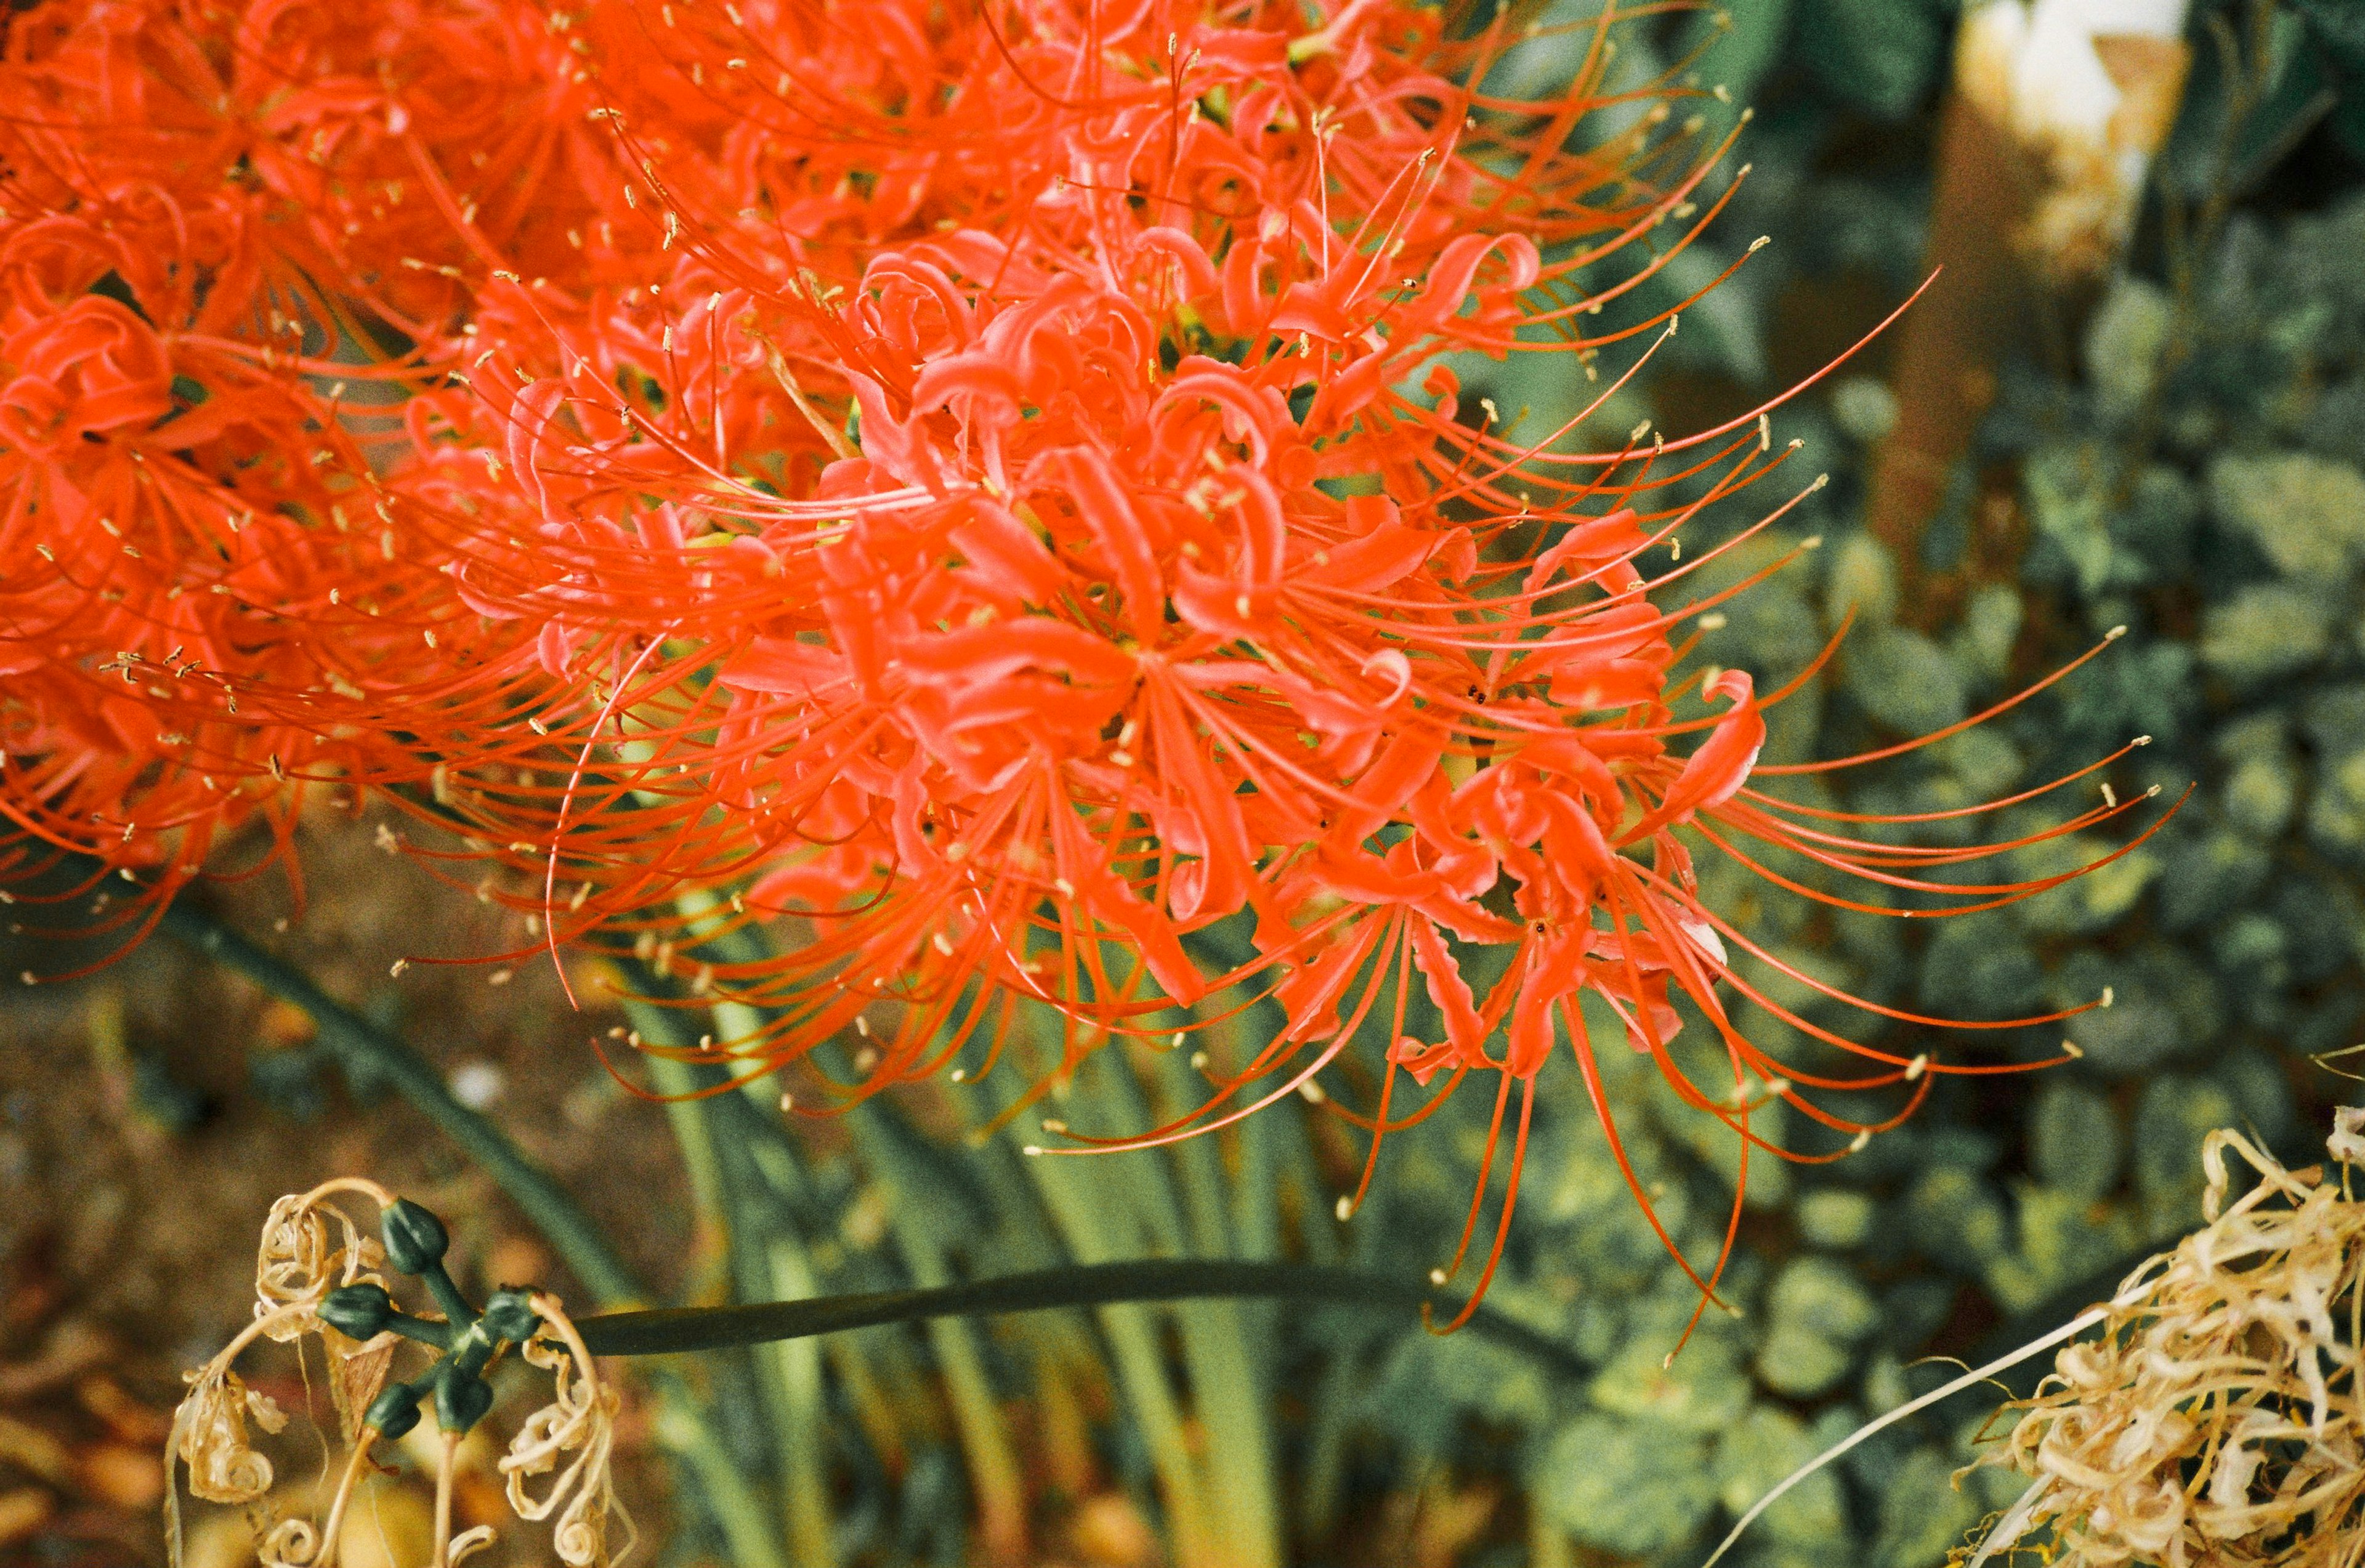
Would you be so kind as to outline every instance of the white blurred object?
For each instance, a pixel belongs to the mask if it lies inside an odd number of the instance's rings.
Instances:
[[[1991,0],[1965,16],[1957,55],[1956,85],[1966,100],[2030,153],[2042,188],[2034,194],[2014,241],[2062,281],[2107,273],[2124,245],[2151,158],[2167,140],[2181,97],[2190,55],[2182,36],[2187,0]]]
[[[448,1082],[454,1098],[471,1110],[483,1111],[500,1098],[506,1090],[506,1076],[497,1065],[483,1058],[473,1058],[458,1065],[449,1073]]]

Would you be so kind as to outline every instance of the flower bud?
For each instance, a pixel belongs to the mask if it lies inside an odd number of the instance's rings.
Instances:
[[[417,1425],[420,1416],[418,1407],[419,1391],[408,1384],[393,1383],[385,1388],[370,1405],[365,1417],[365,1424],[388,1439],[399,1439]]]
[[[532,1338],[539,1327],[539,1316],[532,1307],[527,1290],[504,1286],[488,1297],[480,1320],[486,1331],[498,1338],[518,1343],[525,1342]]]
[[[488,1412],[495,1399],[491,1385],[482,1378],[455,1370],[437,1381],[435,1403],[438,1424],[446,1433],[465,1433]]]
[[[343,1335],[356,1340],[368,1340],[387,1328],[395,1312],[389,1294],[382,1285],[366,1282],[336,1288],[326,1294],[318,1310],[321,1320]]]
[[[449,1247],[449,1238],[443,1225],[432,1213],[407,1199],[398,1199],[381,1212],[382,1231],[389,1262],[403,1274],[420,1275],[440,1263]]]

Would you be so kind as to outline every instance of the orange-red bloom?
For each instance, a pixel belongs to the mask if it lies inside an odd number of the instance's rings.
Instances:
[[[385,744],[406,705],[436,703],[478,678],[438,533],[438,508],[455,499],[437,464],[401,462],[398,409],[458,356],[489,253],[571,265],[583,282],[607,277],[617,247],[590,192],[623,207],[568,29],[532,6],[433,0],[344,15],[269,0],[230,8],[164,0],[15,7],[0,57],[0,674],[1,810],[37,842],[185,877],[207,861],[219,834],[262,814],[282,840],[306,780],[403,778],[424,769],[411,745]]]
[[[636,933],[653,958],[699,941],[695,989],[757,1008],[762,1030],[725,1049],[764,1071],[857,1025],[874,1033],[857,1094],[950,1064],[990,1068],[1025,1008],[1060,1018],[1064,1069],[1106,1036],[1165,1036],[1270,995],[1283,1026],[1194,1114],[1119,1147],[1205,1132],[1302,1085],[1376,1026],[1385,1035],[1373,1159],[1406,1073],[1438,1101],[1470,1075],[1493,1076],[1517,1187],[1536,1078],[1565,1039],[1616,1141],[1577,1002],[1598,996],[1687,1100],[1750,1141],[1751,1081],[1846,1137],[1871,1132],[1816,1096],[1977,1070],[1853,1044],[1791,1015],[1734,968],[1732,946],[1781,967],[1698,896],[1698,846],[1758,862],[1746,839],[1895,888],[1985,908],[2042,890],[1930,877],[1978,851],[1894,849],[1754,789],[1766,700],[1739,671],[1686,671],[1689,622],[1732,593],[1683,597],[1712,550],[1676,558],[1699,510],[1779,466],[1758,422],[1587,453],[1566,428],[1516,435],[1486,400],[1464,407],[1457,366],[1537,352],[1583,365],[1649,325],[1588,334],[1602,304],[1664,264],[1669,244],[1604,289],[1599,263],[1715,215],[1696,195],[1718,155],[1658,106],[1606,133],[1608,26],[1576,37],[1573,81],[1535,101],[1485,90],[1516,38],[1407,0],[1351,0],[1310,28],[1296,0],[692,5],[603,0],[562,17],[490,1],[400,7],[366,31],[259,9],[226,36],[157,1],[160,35],[127,160],[239,157],[252,203],[176,197],[211,218],[245,314],[122,271],[140,309],[97,296],[92,264],[0,294],[39,300],[0,346],[9,492],[26,497],[12,540],[111,539],[135,515],[163,555],[124,650],[193,635],[182,594],[217,580],[262,633],[206,644],[226,678],[207,753],[372,784],[472,834],[555,945],[603,926]],[[75,770],[126,769],[158,791],[191,768],[146,729],[178,697],[153,682],[125,709],[89,700],[99,644],[67,622],[95,590],[62,565],[6,656],[67,688],[9,734],[18,820],[77,846]],[[364,441],[319,398],[331,362],[263,350],[275,278],[322,322],[364,313],[415,345],[383,378],[407,394]],[[1861,1077],[1813,1076],[1771,1059],[1730,1023],[1733,990],[1869,1061]],[[1689,1015],[1717,1033],[1732,1083],[1695,1084],[1667,1048]],[[60,171],[48,206],[118,248],[120,223]],[[200,59],[285,84],[196,101]],[[275,542],[253,588],[234,585],[241,519]],[[731,958],[729,937],[760,923],[788,942],[779,957]],[[196,804],[154,817],[204,844]],[[173,413],[178,376],[207,388],[203,407]],[[126,498],[91,517],[102,473]]]

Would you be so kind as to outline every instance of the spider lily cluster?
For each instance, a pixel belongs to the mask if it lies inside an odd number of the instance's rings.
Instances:
[[[173,891],[236,829],[262,823],[283,848],[308,790],[364,791],[465,835],[465,850],[418,850],[526,913],[551,950],[604,929],[760,1022],[719,1058],[770,1072],[851,1027],[871,1038],[840,1099],[941,1070],[991,1068],[1029,1007],[1059,1020],[1046,1084],[1107,1038],[1169,1039],[1268,997],[1282,1022],[1191,1116],[1120,1146],[1204,1132],[1302,1087],[1366,1034],[1385,1033],[1371,1148],[1469,1079],[1491,1080],[1516,1191],[1536,1075],[1565,1039],[1602,1104],[1578,1002],[1597,996],[1687,1100],[1752,1143],[1751,1094],[1775,1094],[1849,1146],[1882,1126],[1826,1107],[1823,1092],[1897,1086],[1903,1113],[1956,1065],[1856,1044],[1800,1016],[1733,967],[1735,948],[1811,987],[1698,897],[1693,853],[1780,854],[1962,908],[1990,908],[2054,885],[1947,879],[1977,850],[1899,848],[1751,786],[1766,725],[1747,673],[1686,666],[1697,621],[1739,587],[1671,604],[1716,550],[1680,554],[1698,511],[1780,465],[1761,412],[1697,435],[1583,450],[1578,426],[1524,432],[1460,386],[1457,365],[1550,353],[1592,379],[1601,351],[1676,323],[1598,324],[1718,209],[1700,194],[1718,159],[1673,78],[1616,86],[1614,17],[1565,31],[1403,0],[404,0],[355,17],[265,2],[42,0],[6,21],[0,243],[0,800],[29,847],[76,850]],[[1852,1077],[1774,1061],[1732,1026],[1728,991],[1866,1061]],[[1671,1052],[1682,1000],[1718,1040],[1732,1082],[1696,1083]],[[1567,79],[1533,98],[1496,91],[1524,50],[1550,48]]]

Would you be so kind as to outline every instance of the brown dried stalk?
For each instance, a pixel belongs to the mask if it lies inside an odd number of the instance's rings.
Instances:
[[[2058,0],[2032,8],[2016,3],[1964,6],[1952,86],[1942,113],[1924,273],[1944,274],[1900,329],[1892,386],[1899,412],[1875,462],[1865,514],[1866,529],[1893,554],[1905,619],[1929,626],[1942,620],[1945,604],[1921,591],[1921,534],[1943,506],[1952,476],[1996,392],[1998,364],[2043,332],[2057,343],[2092,301],[2126,245],[2148,161],[2165,142],[2181,101],[2190,51],[2178,37],[2181,7],[2173,3],[2135,8]]]

